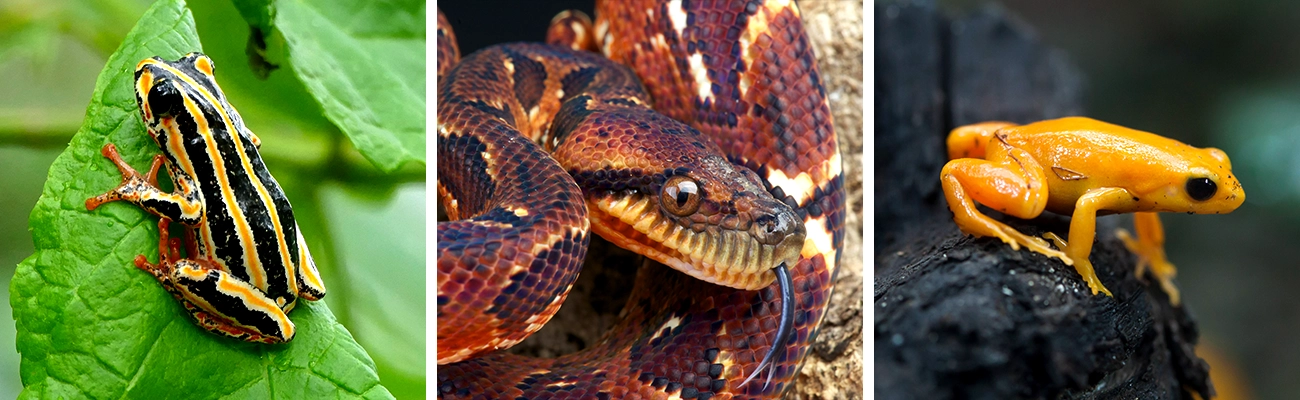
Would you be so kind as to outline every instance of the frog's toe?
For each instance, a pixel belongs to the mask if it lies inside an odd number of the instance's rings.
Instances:
[[[1112,293],[1106,288],[1097,275],[1091,263],[1087,259],[1082,259],[1073,266],[1089,287],[1093,295],[1100,293],[1103,293],[1108,296],[1113,297]]]
[[[1089,281],[1088,283],[1093,295],[1097,295],[1099,293],[1103,293],[1109,297],[1113,297],[1112,293],[1098,280],[1093,281]]]
[[[1128,250],[1139,257],[1135,266],[1134,273],[1135,277],[1140,281],[1145,282],[1144,275],[1148,265],[1149,259],[1148,255],[1145,253],[1145,249],[1137,239],[1132,236],[1127,230],[1121,228],[1115,231],[1115,235],[1125,246]]]
[[[1051,257],[1057,258],[1067,265],[1074,265],[1073,259],[1060,250],[1053,249],[1046,241],[1041,238],[1029,236],[1023,236],[1023,240],[1026,247],[1038,253]],[[1065,248],[1064,240],[1049,231],[1043,236],[1055,241],[1059,248]]]
[[[1138,241],[1125,229],[1119,228],[1121,229],[1116,229],[1115,234],[1124,244],[1129,250],[1136,253],[1139,252],[1141,247]]]
[[[1001,239],[1005,243],[1011,247],[1013,251],[1017,251],[1020,249],[1020,245],[1018,241],[1012,236],[1001,230],[997,231],[997,237]]]
[[[1174,285],[1171,278],[1161,278],[1159,280],[1162,288],[1169,298],[1171,304],[1177,307],[1180,303],[1180,292]]]
[[[1143,242],[1133,237],[1126,230],[1120,229],[1115,233],[1130,251],[1138,257],[1134,272],[1137,279],[1145,281],[1144,275],[1149,268],[1156,277],[1163,282],[1169,281],[1176,273],[1176,269],[1173,264],[1168,261],[1162,247]]]
[[[1064,264],[1073,266],[1074,260],[1063,252],[1059,250],[1053,249],[1044,241],[1040,239],[1034,238],[1035,240],[1033,245],[1028,245],[1026,246],[1041,254],[1061,260]]]

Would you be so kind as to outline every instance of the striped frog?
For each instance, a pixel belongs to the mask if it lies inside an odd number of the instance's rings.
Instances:
[[[172,63],[156,57],[140,61],[135,70],[135,95],[143,121],[162,153],[154,157],[148,173],[142,176],[122,159],[113,143],[107,143],[101,153],[115,164],[124,178],[117,188],[85,201],[89,211],[111,201],[126,201],[160,217],[160,262],[151,265],[142,254],[136,257],[135,265],[153,275],[207,331],[251,342],[282,343],[293,339],[296,329],[287,315],[298,299],[319,300],[326,292],[285,194],[266,168],[258,152],[260,141],[244,124],[215,81],[213,61],[202,53],[191,53]],[[168,226],[172,220],[184,224],[185,257],[180,254],[181,239],[169,238]],[[165,164],[174,185],[173,193],[160,190],[156,172]]]

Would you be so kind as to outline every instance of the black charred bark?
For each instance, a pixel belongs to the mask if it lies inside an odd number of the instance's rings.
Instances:
[[[1060,54],[1039,43],[1027,27],[997,8],[987,8],[966,17],[951,19],[937,11],[933,1],[876,3],[875,270],[874,308],[876,397],[882,399],[1009,399],[1014,398],[1191,399],[1191,393],[1211,394],[1207,365],[1192,352],[1199,332],[1185,308],[1172,306],[1157,284],[1148,284],[1134,276],[1135,258],[1112,233],[1127,217],[1100,217],[1098,239],[1090,257],[1102,281],[1116,296],[1093,295],[1072,267],[1028,250],[1015,251],[995,238],[975,239],[958,231],[944,202],[938,177],[945,160],[944,137],[954,126],[988,120],[1031,121],[1080,114],[1081,75]],[[1038,236],[1047,230],[1067,234],[1069,218],[1051,215],[1024,222],[986,211],[1025,233]]]

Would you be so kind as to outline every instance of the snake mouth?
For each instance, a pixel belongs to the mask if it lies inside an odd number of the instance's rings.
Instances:
[[[698,279],[712,283],[744,290],[754,290],[771,285],[777,278],[771,270],[782,264],[795,265],[799,259],[806,235],[804,226],[795,219],[793,212],[787,209],[778,211],[769,223],[753,223],[745,229],[728,230],[716,225],[686,226],[660,213],[652,197],[632,195],[589,199],[589,209],[601,211],[592,213],[593,231],[617,245],[642,254]]]

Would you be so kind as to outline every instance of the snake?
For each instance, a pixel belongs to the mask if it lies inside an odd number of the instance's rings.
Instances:
[[[732,1],[597,1],[595,21],[578,12],[564,12],[552,20],[546,43],[510,43],[491,46],[461,58],[450,23],[439,10],[437,22],[437,190],[449,220],[437,226],[437,393],[440,398],[776,398],[790,388],[826,313],[844,239],[845,197],[841,160],[825,90],[796,4],[789,0]],[[611,265],[616,268],[636,268],[636,281],[618,320],[601,339],[581,351],[547,360],[501,352],[541,328],[558,309],[575,281],[593,235],[644,256],[636,265]]]

